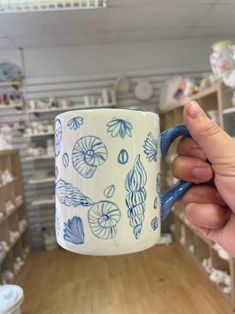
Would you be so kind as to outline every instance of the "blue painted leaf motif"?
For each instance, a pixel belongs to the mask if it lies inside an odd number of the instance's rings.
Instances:
[[[55,168],[55,180],[57,180],[59,173],[57,166]]]
[[[155,140],[151,132],[149,132],[146,139],[145,138],[144,144],[143,146],[145,155],[149,162],[154,161],[156,162],[157,160],[158,146],[158,142],[156,138]]]
[[[147,196],[146,192],[145,187],[147,180],[147,175],[145,170],[142,164],[140,159],[140,155],[137,155],[133,167],[126,177],[125,187],[128,192],[126,199],[126,204],[128,208],[128,216],[130,225],[133,229],[133,233],[136,239],[138,239],[141,233],[143,225],[145,211],[146,207],[145,203]]]
[[[70,206],[77,207],[81,205],[84,206],[88,206],[94,203],[78,189],[71,184],[61,179],[56,182],[56,195],[57,199],[60,203],[70,207]]]
[[[112,137],[116,137],[119,136],[123,139],[126,135],[130,137],[132,137],[132,135],[131,133],[133,128],[132,124],[128,121],[123,119],[118,118],[114,118],[109,122],[107,124],[107,132],[112,134],[111,135]]]
[[[157,175],[156,180],[156,190],[158,195],[156,197],[154,201],[154,205],[153,206],[156,210],[158,206],[158,202],[159,204],[159,208],[160,206],[160,199],[159,201],[160,193],[160,188],[161,184],[160,179],[161,181],[160,173],[160,171]]]
[[[129,158],[128,153],[125,149],[121,149],[121,150],[118,156],[118,163],[122,164],[126,164],[127,163]]]
[[[117,232],[117,225],[120,219],[121,215],[121,214],[120,210],[116,204],[108,201],[99,201],[101,202],[95,204],[90,207],[88,214],[88,219],[89,225],[94,236],[95,236],[100,239],[104,240],[113,239],[115,236]]]
[[[72,161],[74,169],[79,173],[82,177],[87,179],[92,177],[99,166],[103,165],[106,160],[107,160],[108,154],[106,147],[99,137],[93,136],[84,136],[77,141],[74,146],[72,152]]]
[[[56,119],[55,120],[55,155],[58,156],[60,152],[61,148],[62,134],[62,126],[61,122],[58,118]]]
[[[84,237],[83,224],[81,218],[77,216],[75,216],[71,219],[68,219],[68,221],[64,223],[64,240],[65,240],[74,244],[83,244],[84,242]]]
[[[151,222],[151,226],[154,231],[158,228],[158,218],[156,217],[154,217]]]
[[[112,198],[115,192],[115,185],[111,185],[107,187],[104,191],[104,195],[108,198]]]
[[[69,120],[68,124],[67,122],[67,126],[70,130],[74,129],[72,130],[76,130],[82,126],[84,122],[83,119],[83,117],[79,116],[77,117],[75,117]]]
[[[64,153],[62,159],[63,164],[66,169],[69,165],[69,157],[67,153]]]

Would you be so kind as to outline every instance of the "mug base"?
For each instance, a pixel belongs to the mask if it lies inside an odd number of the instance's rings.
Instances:
[[[116,256],[123,255],[132,254],[144,251],[154,246],[159,242],[157,240],[155,243],[147,244],[145,246],[128,250],[118,251],[103,252],[99,251],[93,251],[78,250],[74,248],[71,245],[70,247],[66,246],[63,244],[57,239],[57,243],[64,249],[71,252],[84,255],[97,256]]]

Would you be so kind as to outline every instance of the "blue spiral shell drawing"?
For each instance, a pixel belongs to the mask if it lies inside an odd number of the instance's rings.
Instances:
[[[111,185],[107,187],[104,191],[104,195],[108,198],[112,198],[115,192],[115,185]]]
[[[61,148],[62,134],[62,125],[60,120],[58,119],[56,119],[55,122],[55,155],[58,156],[60,152]]]
[[[94,203],[77,188],[75,187],[71,184],[61,179],[59,179],[56,183],[56,195],[57,199],[60,203],[70,207],[70,206],[77,207],[81,205],[84,206],[88,206]]]
[[[74,146],[72,152],[72,161],[74,169],[79,173],[82,177],[87,179],[93,176],[98,166],[101,166],[107,160],[108,154],[106,147],[100,138],[95,136],[84,136],[77,141]]]
[[[69,157],[67,153],[64,153],[62,159],[63,164],[66,169],[69,165]]]
[[[156,162],[157,160],[158,147],[158,143],[157,138],[156,140],[151,132],[149,132],[146,139],[145,138],[144,144],[143,146],[145,155],[149,162],[154,161]]]
[[[151,226],[154,231],[158,228],[158,218],[156,217],[154,217],[151,222]]]
[[[125,149],[121,149],[120,153],[119,151],[118,159],[118,163],[122,164],[123,165],[127,163],[129,158],[128,153]]]
[[[123,119],[118,118],[114,118],[109,122],[107,124],[107,132],[112,134],[111,135],[112,137],[116,137],[119,136],[123,139],[126,135],[130,137],[132,137],[132,133],[131,133],[133,128],[132,124],[128,121]]]
[[[117,225],[120,219],[121,215],[121,214],[120,210],[116,204],[108,201],[99,201],[101,202],[95,204],[90,207],[88,214],[88,220],[90,228],[94,236],[95,236],[100,239],[104,240],[113,239],[115,236],[117,232]]]
[[[145,216],[144,216],[146,208],[145,202],[147,197],[145,187],[147,180],[147,175],[142,163],[141,164],[140,155],[137,155],[133,167],[127,175],[125,183],[125,187],[128,192],[127,196],[125,201],[128,208],[128,216],[130,225],[133,229],[133,233],[136,239],[138,239],[141,233]]]
[[[83,119],[83,117],[79,116],[77,117],[75,117],[69,120],[68,124],[67,122],[67,126],[70,130],[74,129],[72,130],[76,130],[82,126],[84,122]]]
[[[64,223],[64,240],[65,240],[74,244],[83,244],[84,242],[84,237],[83,224],[81,218],[77,216],[72,217],[74,218],[68,219],[68,221]]]

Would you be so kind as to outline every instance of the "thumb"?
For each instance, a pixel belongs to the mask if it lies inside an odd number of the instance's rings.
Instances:
[[[187,127],[192,137],[207,157],[210,162],[213,166],[219,165],[224,166],[229,165],[234,167],[233,171],[235,172],[235,140],[230,137],[227,133],[209,118],[196,101],[192,101],[186,105],[184,109],[184,120]]]

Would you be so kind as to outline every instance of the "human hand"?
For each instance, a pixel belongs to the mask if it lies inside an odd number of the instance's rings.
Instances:
[[[185,215],[194,228],[202,232],[209,239],[216,242],[230,254],[235,257],[235,140],[230,137],[227,133],[211,120],[207,116],[196,101],[191,101],[184,109],[184,121],[190,133],[192,138],[183,138],[178,145],[178,155],[172,165],[172,171],[174,176],[181,179],[202,184],[195,185],[185,193],[181,200],[185,208]]]

